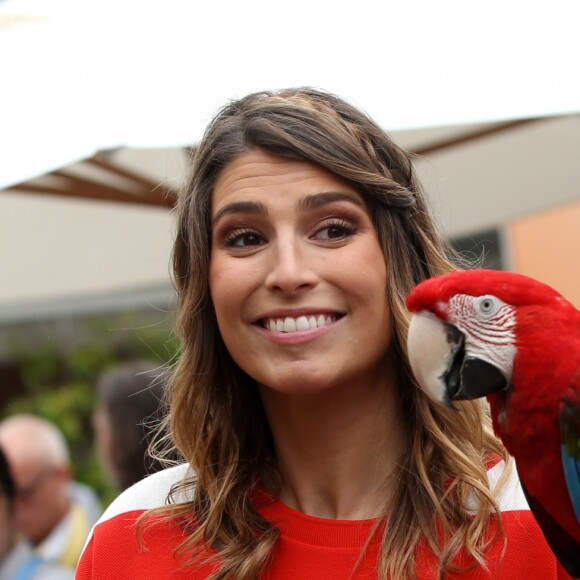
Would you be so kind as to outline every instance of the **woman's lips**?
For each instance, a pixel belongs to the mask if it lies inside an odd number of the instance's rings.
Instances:
[[[271,341],[278,344],[285,345],[306,343],[319,337],[335,328],[344,318],[345,314],[334,312],[310,312],[312,313],[302,314],[291,316],[281,316],[277,313],[272,316],[267,316],[259,319],[254,325],[257,331]]]

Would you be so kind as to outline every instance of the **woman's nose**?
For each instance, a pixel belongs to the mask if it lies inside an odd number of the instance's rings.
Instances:
[[[293,240],[283,240],[276,243],[272,249],[270,256],[269,270],[265,282],[267,288],[272,291],[276,291],[288,294],[294,294],[317,285],[318,278],[313,268],[314,264],[309,258],[307,250],[301,245],[299,240]]]

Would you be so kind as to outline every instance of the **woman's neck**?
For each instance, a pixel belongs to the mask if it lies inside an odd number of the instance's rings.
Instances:
[[[291,507],[313,516],[336,519],[367,519],[383,515],[389,495],[389,476],[395,469],[405,446],[405,437],[396,385],[393,381],[387,384],[375,385],[350,384],[314,394],[294,396],[262,389],[262,397],[274,439],[282,485],[279,498]]]

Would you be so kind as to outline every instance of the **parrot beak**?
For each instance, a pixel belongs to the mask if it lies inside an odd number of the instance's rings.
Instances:
[[[468,355],[465,342],[465,336],[457,327],[444,322],[432,313],[426,310],[412,316],[408,332],[407,347],[411,369],[420,387],[431,399],[454,409],[453,401],[467,400],[479,398],[508,388],[508,381],[498,368],[485,361]]]

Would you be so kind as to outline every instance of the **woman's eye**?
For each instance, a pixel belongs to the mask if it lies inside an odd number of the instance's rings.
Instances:
[[[356,233],[356,228],[346,222],[338,222],[327,224],[318,230],[314,237],[318,239],[326,241],[341,240],[346,238]]]
[[[257,233],[252,231],[235,231],[226,238],[226,244],[228,247],[239,248],[246,248],[258,246],[264,243],[264,239]]]

